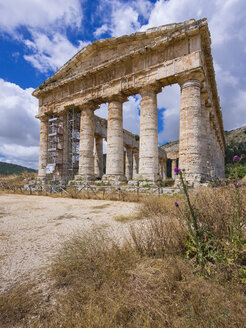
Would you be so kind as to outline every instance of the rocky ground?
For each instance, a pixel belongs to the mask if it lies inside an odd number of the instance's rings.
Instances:
[[[31,196],[12,194],[0,194],[0,292],[7,289],[23,279],[36,276],[40,269],[50,263],[52,255],[56,252],[60,244],[72,235],[84,231],[92,229],[96,227],[103,227],[110,231],[110,233],[122,236],[127,232],[127,224],[115,221],[114,218],[121,215],[132,215],[137,209],[137,204],[133,203],[98,200],[83,200],[64,198],[56,198],[41,196]]]

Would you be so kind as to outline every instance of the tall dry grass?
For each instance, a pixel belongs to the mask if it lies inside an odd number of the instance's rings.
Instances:
[[[186,222],[174,204],[176,196],[145,199],[140,211],[146,220],[135,223],[131,230],[131,238],[121,245],[100,229],[73,238],[65,244],[54,259],[47,276],[51,282],[42,302],[28,291],[29,310],[23,312],[19,303],[24,301],[13,298],[8,301],[8,295],[5,293],[5,301],[0,303],[0,315],[5,319],[8,314],[8,322],[0,321],[4,328],[17,323],[20,327],[75,328],[164,328],[204,328],[221,327],[244,328],[246,320],[246,300],[245,293],[246,263],[237,258],[234,262],[209,262],[206,277],[199,267],[194,266],[193,260],[185,257],[187,230]],[[199,217],[200,223],[210,227],[218,240],[229,240],[231,219],[233,187],[222,189],[202,189],[192,195],[192,201],[201,213]],[[242,189],[242,209],[244,214],[246,206],[244,189]],[[187,210],[181,195],[178,200],[183,212]],[[6,311],[6,304],[17,311]]]

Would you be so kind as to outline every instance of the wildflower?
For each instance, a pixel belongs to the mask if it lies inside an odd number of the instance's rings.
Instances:
[[[229,167],[229,171],[233,170],[232,169],[232,167]]]
[[[245,154],[241,154],[241,159],[245,158]]]
[[[240,159],[238,155],[237,155],[233,157],[233,161],[238,161]]]
[[[178,202],[175,202],[175,207],[179,207],[179,206]]]
[[[238,188],[242,185],[239,181],[238,183],[235,183],[235,187]]]
[[[176,173],[177,173],[181,170],[179,168],[175,168],[174,171]]]

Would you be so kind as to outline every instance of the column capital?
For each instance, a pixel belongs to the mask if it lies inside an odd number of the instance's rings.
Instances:
[[[141,88],[139,92],[141,96],[144,96],[147,92],[147,94],[151,92],[152,93],[158,94],[159,93],[162,91],[162,87],[158,84],[153,84],[155,85],[151,84],[153,85],[147,85]]]
[[[193,78],[192,79],[184,80],[179,81],[179,82],[181,89],[182,90],[189,87],[195,87],[200,89],[201,87],[201,81],[199,79]]]
[[[90,109],[91,110],[97,110],[99,107],[99,105],[93,101],[90,101],[84,104],[79,106],[79,109],[82,110]]]
[[[39,114],[38,115],[34,116],[42,122],[47,122],[48,120],[48,116],[45,114],[46,115],[42,114],[43,115]]]
[[[128,101],[128,97],[121,93],[117,93],[119,94],[115,94],[107,98],[106,101],[109,102],[117,101],[118,102],[123,103]]]
[[[189,81],[193,81],[196,80],[200,81],[200,88],[206,88],[207,86],[205,80],[203,71],[199,69],[200,70],[193,71],[189,71],[185,73],[184,73],[177,77],[177,82],[180,86],[182,89],[182,85]]]

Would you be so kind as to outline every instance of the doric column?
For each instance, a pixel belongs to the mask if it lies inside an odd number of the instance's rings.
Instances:
[[[213,180],[216,176],[216,169],[215,164],[216,166],[215,153],[215,133],[214,129],[213,120],[214,120],[213,115],[210,115],[210,137],[211,151],[210,155],[211,153],[211,176]]]
[[[106,175],[104,179],[124,181],[126,179],[124,175],[124,159],[123,136],[123,123],[122,106],[123,102],[128,99],[120,96],[114,96],[109,100],[108,109],[107,139],[107,146],[106,169]]]
[[[179,167],[186,170],[186,180],[191,183],[196,182],[201,182],[201,179],[206,177],[204,170],[204,156],[203,152],[207,142],[206,135],[206,126],[204,127],[201,105],[200,82],[198,79],[189,79],[182,83],[181,84],[180,120],[180,131],[179,154]]]
[[[68,132],[67,115],[67,111],[65,111],[62,116],[63,122],[63,142],[62,161],[62,175],[65,180],[67,180],[69,179],[68,168],[68,158],[69,154],[68,145]]]
[[[132,179],[132,149],[128,147],[126,147],[126,151],[125,164],[125,174],[126,178],[128,181]]]
[[[162,180],[165,180],[166,179],[167,169],[166,164],[167,166],[166,161],[164,158],[162,161]]]
[[[93,154],[94,142],[94,110],[91,108],[86,108],[81,110],[80,130],[80,134],[79,157],[79,176],[86,180],[94,180],[94,158]]]
[[[94,169],[95,177],[98,178],[102,178],[103,172],[103,138],[99,136],[96,136],[95,139],[95,147],[94,164]]]
[[[171,176],[174,180],[175,179],[177,178],[177,174],[175,172],[175,168],[177,168],[177,160],[175,159],[171,159],[172,163],[171,161]]]
[[[162,179],[162,160],[160,157],[158,161],[159,167],[159,179],[163,180]]]
[[[140,137],[139,160],[139,179],[147,179],[155,182],[158,178],[158,124],[157,101],[157,92],[161,91],[160,89],[144,88],[140,93],[142,97],[141,105],[140,120]]]
[[[134,150],[133,153],[133,174],[132,172],[133,177],[131,178],[135,179],[137,178],[138,172],[139,158],[139,154],[138,150]]]
[[[48,119],[47,117],[43,117],[41,118],[40,119],[40,138],[39,157],[39,161],[38,178],[41,179],[45,179],[46,175],[46,167],[48,163]]]

